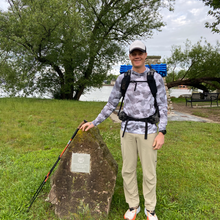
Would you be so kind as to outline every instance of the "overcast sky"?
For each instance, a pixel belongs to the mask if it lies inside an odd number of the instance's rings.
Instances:
[[[174,12],[170,12],[167,10],[162,10],[163,19],[167,25],[162,28],[162,32],[156,32],[151,39],[145,41],[148,49],[148,55],[160,55],[164,58],[170,56],[171,45],[184,45],[187,39],[188,39],[194,44],[199,41],[202,36],[211,44],[215,45],[217,40],[220,40],[220,35],[211,33],[211,29],[205,27],[205,22],[212,22],[213,18],[207,15],[208,11],[210,8],[204,5],[204,3],[200,0],[175,0]]]
[[[166,26],[162,28],[162,32],[156,32],[151,39],[146,39],[145,43],[147,47],[148,55],[161,55],[162,58],[169,57],[171,53],[171,45],[182,45],[182,47],[188,38],[193,44],[199,41],[202,36],[210,43],[214,45],[216,44],[216,41],[220,39],[220,35],[211,33],[211,29],[205,28],[205,22],[208,21],[210,22],[214,20],[212,17],[207,15],[209,7],[205,6],[201,0],[175,0],[174,12],[163,9],[161,13],[163,16],[163,20],[166,24]],[[0,9],[7,10],[7,2],[4,0],[0,0]]]

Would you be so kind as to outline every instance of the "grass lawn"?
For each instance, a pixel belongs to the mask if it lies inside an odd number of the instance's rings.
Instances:
[[[104,106],[106,102],[85,102],[16,98],[1,98],[0,104],[0,220],[26,220],[30,219],[41,220],[58,220],[51,205],[45,201],[51,187],[48,180],[29,212],[26,212],[26,207],[37,189],[53,165],[80,123],[85,119],[89,121],[93,120]],[[220,138],[220,124],[193,122],[169,122],[167,128],[168,132],[165,139],[165,143],[162,149],[158,151],[157,182],[157,203],[156,212],[160,220],[201,219],[207,219],[220,220],[220,214],[220,150],[219,146]],[[98,126],[105,142],[119,165],[119,170],[114,194],[108,219],[113,220],[123,219],[123,215],[127,208],[124,197],[121,173],[122,161],[121,157],[119,132],[120,124],[112,122],[110,118]],[[144,206],[142,191],[142,174],[140,162],[138,162],[138,178],[142,212],[135,219],[146,219],[143,212]],[[80,219],[91,219],[87,213]]]

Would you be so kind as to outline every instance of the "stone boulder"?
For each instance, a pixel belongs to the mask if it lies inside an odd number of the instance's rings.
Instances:
[[[55,213],[61,218],[69,218],[84,213],[86,208],[89,209],[90,215],[98,218],[105,215],[108,215],[116,181],[118,166],[112,155],[103,140],[99,132],[98,128],[95,127],[86,132],[79,130],[77,134],[70,145],[62,156],[58,167],[51,179],[51,183],[52,187],[47,200],[48,201],[55,205]]]

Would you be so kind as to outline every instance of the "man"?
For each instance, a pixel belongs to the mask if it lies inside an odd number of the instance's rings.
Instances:
[[[138,154],[142,163],[143,177],[143,193],[145,201],[145,213],[148,220],[156,220],[158,219],[155,213],[156,199],[156,174],[157,152],[162,146],[164,143],[164,136],[166,132],[167,118],[167,101],[165,88],[162,77],[157,73],[153,73],[157,88],[157,94],[156,99],[160,115],[160,121],[158,125],[159,129],[158,134],[156,124],[147,123],[147,125],[142,121],[128,121],[127,126],[125,120],[121,124],[121,146],[123,162],[122,173],[125,197],[129,207],[124,216],[124,219],[133,220],[140,211],[138,189],[136,173],[137,160]],[[146,80],[149,69],[145,67],[145,59],[147,58],[146,47],[141,41],[137,40],[129,46],[129,58],[132,64],[132,69],[130,78],[130,82],[125,95],[123,111],[130,117],[138,119],[148,118],[155,113],[154,97],[153,96]],[[108,102],[95,120],[84,124],[81,128],[84,132],[104,121],[114,111],[118,104],[122,95],[120,90],[121,84],[124,74],[121,74],[117,79],[109,98]],[[147,131],[147,139],[145,139],[145,132],[146,126],[148,126]],[[124,136],[122,134],[125,129]]]

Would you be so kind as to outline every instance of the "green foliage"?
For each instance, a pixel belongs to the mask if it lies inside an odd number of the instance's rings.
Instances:
[[[41,0],[37,1],[25,0],[8,0],[10,6],[8,12],[0,12],[0,49],[7,54],[7,63],[13,70],[13,76],[7,72],[2,76],[7,83],[5,89],[9,90],[14,94],[18,91],[23,90],[24,94],[29,94],[35,92],[45,92],[50,91],[64,99],[73,99],[78,100],[85,89],[89,89],[92,87],[100,87],[112,65],[124,59],[125,55],[124,46],[128,42],[136,38],[147,37],[151,36],[154,29],[159,30],[163,25],[162,18],[159,13],[160,7],[166,7],[170,8],[173,0],[169,0],[164,3],[159,0],[148,0],[140,1],[132,0],[114,1],[92,0],[83,0],[79,1],[71,0]],[[15,79],[10,81],[9,78]]]
[[[220,75],[219,71],[220,65],[220,43],[216,41],[216,46],[213,46],[205,40],[202,39],[195,44],[193,46],[188,39],[185,44],[185,48],[181,48],[181,46],[172,46],[172,52],[171,56],[165,60],[168,66],[168,73],[167,82],[170,83],[175,81],[179,81],[176,84],[172,83],[173,86],[181,85],[182,84],[186,85],[190,85],[197,88],[214,90],[215,89],[220,89]]]
[[[214,21],[211,25],[209,22],[206,22],[206,26],[207,28],[211,28],[212,32],[216,33],[220,33],[219,25],[220,23],[220,1],[218,0],[203,0],[204,3],[211,8],[208,13],[210,15],[215,18],[215,23]]]
[[[107,82],[105,83],[110,84],[112,80],[116,80],[118,76],[118,75],[111,74],[107,76],[106,79]]]
[[[173,72],[176,68],[180,69],[180,71],[187,71],[185,75],[183,74],[184,78],[192,78],[201,77],[209,75],[214,77],[215,76],[219,77],[220,75],[219,71],[217,70],[219,69],[220,55],[219,48],[220,50],[220,43],[218,42],[217,41],[216,46],[213,46],[205,40],[203,41],[202,39],[193,45],[191,43],[188,39],[185,44],[185,48],[182,49],[181,46],[172,46],[172,48],[171,53],[172,51],[171,57],[166,60],[167,65],[168,63],[168,68],[169,72]]]
[[[179,80],[183,78],[186,72],[186,70],[180,70],[179,72],[175,71],[173,73],[169,73],[166,78],[166,82],[169,83],[170,82]]]
[[[50,190],[49,179],[28,213],[26,211],[27,205],[44,178],[55,162],[76,129],[83,119],[90,121],[94,119],[104,106],[105,102],[80,102],[61,100],[52,100],[4,98],[0,100],[0,172],[0,220],[21,219],[30,220],[35,219],[44,220],[49,219],[58,220],[54,213],[54,208],[45,201]],[[167,128],[168,133],[165,137],[165,144],[158,152],[157,177],[157,203],[156,212],[159,219],[184,219],[188,218],[193,219],[220,219],[220,196],[219,192],[220,180],[219,176],[220,170],[219,159],[220,151],[219,147],[220,135],[219,124],[192,122],[169,122]],[[124,199],[123,182],[121,174],[122,160],[120,146],[120,123],[114,123],[109,118],[98,126],[104,140],[119,166],[119,170],[116,182],[115,191],[112,201],[108,220],[115,220],[122,219],[124,214],[128,207]],[[143,211],[144,205],[142,190],[142,168],[138,160],[137,173],[141,203],[141,210],[136,219],[146,219]],[[72,217],[78,220],[88,219],[92,220],[87,206],[83,203],[80,212]]]

